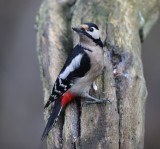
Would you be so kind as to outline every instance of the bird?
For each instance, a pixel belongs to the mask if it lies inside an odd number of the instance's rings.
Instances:
[[[93,23],[89,22],[87,23],[82,23],[82,24],[72,28],[79,36],[79,42],[73,49],[70,53],[55,82],[50,96],[47,102],[44,107],[45,109],[53,102],[55,103],[54,104],[51,111],[52,111],[49,117],[48,121],[44,130],[42,136],[41,140],[44,140],[47,136],[49,132],[56,123],[58,119],[59,116],[64,108],[76,97],[83,97],[87,98],[86,103],[104,103],[108,100],[106,99],[98,99],[89,95],[89,90],[93,82],[93,86],[95,86],[94,82],[98,76],[102,74],[104,67],[104,56],[103,44],[101,40],[100,33],[100,31],[97,25]]]

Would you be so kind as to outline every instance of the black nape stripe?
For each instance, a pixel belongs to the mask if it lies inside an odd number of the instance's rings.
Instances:
[[[94,39],[91,35],[86,32],[81,32],[89,38],[93,40],[93,42],[94,42],[98,45],[103,48],[103,44],[100,38],[98,39]]]
[[[103,48],[103,44],[100,38],[98,39],[93,39],[95,38],[91,39],[98,45]]]

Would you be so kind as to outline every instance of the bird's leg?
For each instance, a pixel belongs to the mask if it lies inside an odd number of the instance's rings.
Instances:
[[[88,100],[84,102],[90,104],[99,103],[103,103],[110,102],[111,104],[110,100],[109,100],[105,98],[99,99],[91,96],[87,93],[84,93],[82,97],[88,98],[89,100],[88,102]]]

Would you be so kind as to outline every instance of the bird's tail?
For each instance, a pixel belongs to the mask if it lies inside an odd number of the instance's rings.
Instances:
[[[42,140],[43,141],[46,136],[47,136],[49,132],[52,128],[52,126],[54,126],[56,122],[57,121],[60,114],[63,108],[61,105],[60,100],[58,99],[54,101],[56,102],[55,103],[52,111],[49,118],[46,126],[42,135],[41,141]]]

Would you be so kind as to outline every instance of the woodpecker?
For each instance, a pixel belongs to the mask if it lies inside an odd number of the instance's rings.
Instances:
[[[90,87],[95,80],[102,72],[104,67],[103,56],[104,51],[103,50],[103,44],[100,37],[100,33],[99,29],[97,25],[93,23],[85,23],[83,24],[82,24],[77,27],[72,27],[73,30],[78,33],[79,37],[79,42],[73,49],[69,55],[53,86],[52,92],[49,98],[49,99],[45,105],[45,109],[46,108],[54,101],[54,105],[46,126],[44,131],[42,135],[42,140],[46,137],[51,129],[56,123],[61,112],[66,106],[69,103],[76,97],[80,96],[81,97],[85,97],[90,101],[85,101],[88,103],[103,103],[107,101],[107,99],[98,99],[89,95],[89,91]]]

